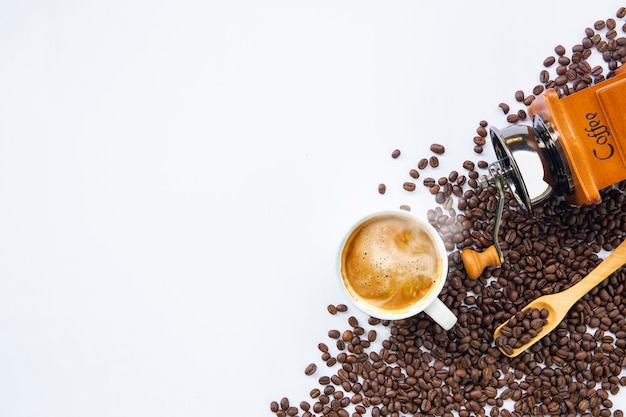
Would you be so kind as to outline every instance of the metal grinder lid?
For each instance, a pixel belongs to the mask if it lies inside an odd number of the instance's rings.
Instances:
[[[503,176],[508,190],[523,209],[532,214],[533,206],[546,200],[552,193],[552,187],[544,181],[545,168],[537,141],[533,132],[532,127],[523,125],[513,125],[505,128],[501,131],[496,128],[490,128],[490,134],[496,155],[499,161]],[[528,185],[531,186],[530,193]]]

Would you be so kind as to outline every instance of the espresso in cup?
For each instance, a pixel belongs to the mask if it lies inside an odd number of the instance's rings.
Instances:
[[[456,322],[456,318],[437,297],[443,286],[447,273],[447,256],[443,242],[431,225],[408,213],[400,212],[382,212],[364,218],[353,227],[346,237],[341,247],[339,267],[342,285],[352,300],[359,308],[372,316],[385,319],[406,318],[424,310],[445,328],[449,328]],[[444,317],[444,322],[431,314],[435,308],[446,311],[436,315]]]

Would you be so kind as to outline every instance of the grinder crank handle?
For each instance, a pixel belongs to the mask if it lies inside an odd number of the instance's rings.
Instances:
[[[464,249],[461,254],[462,259],[468,279],[477,279],[485,268],[491,266],[499,266],[502,262],[495,245],[491,245],[484,252],[478,252],[472,249]]]

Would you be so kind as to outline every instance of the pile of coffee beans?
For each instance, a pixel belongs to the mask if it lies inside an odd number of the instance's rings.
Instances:
[[[520,348],[528,343],[531,339],[536,337],[540,333],[547,322],[548,310],[544,309],[528,308],[518,312],[509,319],[500,329],[500,334],[494,341],[495,345],[508,355],[512,355],[514,350]]]
[[[626,365],[626,270],[618,270],[575,303],[565,319],[550,333],[513,359],[501,353],[493,334],[498,326],[512,318],[507,344],[519,333],[518,324],[528,331],[537,330],[546,313],[533,311],[528,318],[522,310],[530,301],[542,295],[560,292],[579,281],[602,261],[599,253],[613,250],[626,236],[626,182],[601,190],[602,204],[575,208],[556,198],[535,210],[534,217],[528,216],[510,196],[506,196],[500,236],[493,236],[498,195],[493,187],[483,189],[476,183],[480,172],[488,163],[467,161],[459,169],[439,178],[427,177],[421,181],[435,199],[435,207],[427,212],[428,219],[445,240],[448,249],[449,274],[439,298],[458,316],[458,323],[447,332],[422,313],[408,319],[389,321],[370,318],[366,325],[350,314],[346,305],[328,306],[328,312],[339,319],[348,316],[343,328],[329,329],[327,339],[319,342],[320,361],[302,367],[309,378],[318,378],[308,398],[295,406],[286,398],[271,402],[270,411],[279,417],[292,416],[374,417],[385,416],[473,416],[514,417],[542,415],[561,416],[623,417],[624,413],[614,407],[611,397],[626,385],[623,369]],[[596,22],[585,30],[583,40],[569,49],[557,44],[554,55],[540,63],[539,82],[528,95],[521,89],[514,93],[517,110],[505,102],[498,104],[510,124],[527,118],[527,105],[546,88],[555,88],[562,97],[610,77],[625,60],[624,40],[626,8],[622,6],[613,17]],[[466,247],[485,249],[498,237],[506,262],[498,268],[487,268],[477,280],[467,279],[459,252]],[[425,156],[409,171],[407,180],[416,186],[402,186],[410,197],[419,192],[416,181],[446,153],[443,145],[433,144],[430,155]],[[480,120],[471,146],[477,154],[481,154],[489,123]],[[599,67],[588,64],[594,54],[601,54],[603,64]],[[388,186],[379,183],[378,192],[384,194]],[[396,149],[391,156],[400,159],[401,151]],[[410,211],[410,204],[400,207]],[[388,335],[379,341],[380,333]]]

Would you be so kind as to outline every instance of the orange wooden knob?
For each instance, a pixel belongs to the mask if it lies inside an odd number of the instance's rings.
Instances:
[[[501,264],[499,256],[494,245],[490,245],[484,252],[477,252],[471,249],[464,249],[461,254],[463,263],[468,277],[471,279],[477,279],[485,268],[489,266],[497,266]]]

